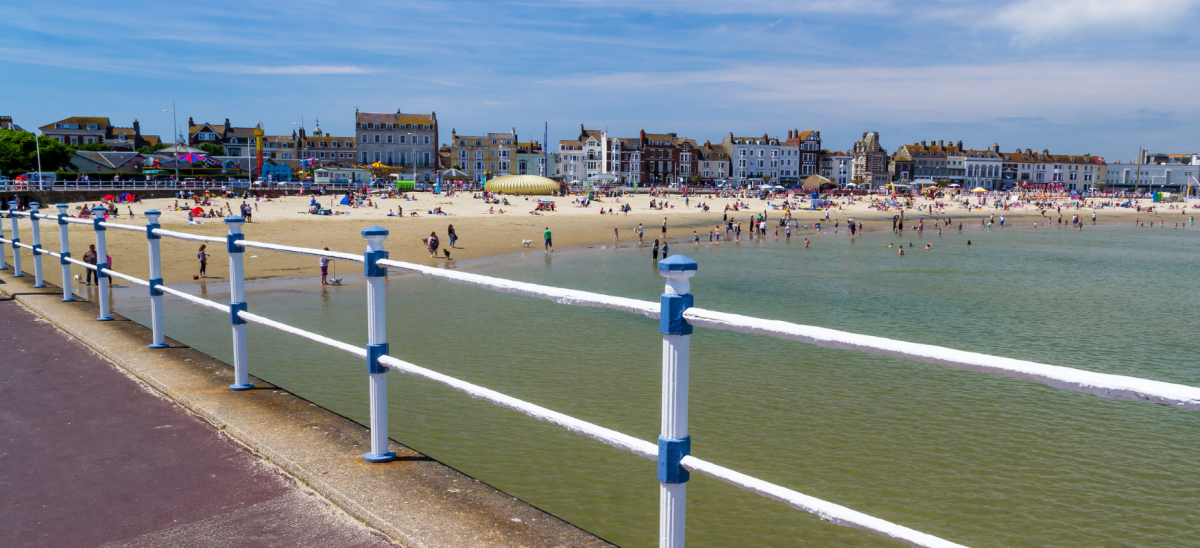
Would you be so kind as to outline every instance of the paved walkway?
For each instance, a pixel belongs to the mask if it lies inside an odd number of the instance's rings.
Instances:
[[[0,529],[4,546],[316,546],[359,547],[394,546],[380,534],[365,527],[227,437],[207,423],[135,382],[112,364],[13,301],[0,297],[0,344],[5,358],[0,361]]]

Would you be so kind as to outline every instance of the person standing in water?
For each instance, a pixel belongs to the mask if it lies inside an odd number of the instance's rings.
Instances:
[[[552,238],[551,230],[547,226],[544,231],[544,250],[546,254],[553,251]]]
[[[327,278],[328,274],[328,270],[330,259],[323,256],[319,258],[319,264],[321,275],[321,285],[329,285]],[[330,249],[326,246],[323,250],[327,251]]]
[[[644,244],[643,237],[643,227],[642,223],[639,223],[638,227],[636,228],[636,232],[638,236],[639,244],[639,246]]]
[[[458,238],[457,234],[452,224],[449,224],[447,232],[449,240],[449,248],[455,248],[455,244]]]
[[[659,240],[655,239],[653,243],[652,252],[652,259],[656,261],[658,260],[659,248]]]

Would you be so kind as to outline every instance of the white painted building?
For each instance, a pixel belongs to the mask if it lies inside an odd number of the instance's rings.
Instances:
[[[779,181],[784,149],[782,142],[777,138],[768,137],[765,133],[762,137],[735,137],[731,132],[723,140],[724,148],[732,155],[731,179],[741,186],[760,184],[769,176],[771,181]]]
[[[961,150],[954,158],[962,158],[964,173],[961,184],[967,189],[982,188],[990,190],[1002,188],[1002,174],[1003,158],[999,152],[999,144],[994,144],[992,148],[983,150]]]

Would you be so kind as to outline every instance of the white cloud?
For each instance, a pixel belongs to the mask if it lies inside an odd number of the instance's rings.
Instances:
[[[987,25],[1013,32],[1013,42],[1017,44],[1049,41],[1102,31],[1133,31],[1139,34],[1166,34],[1175,32],[1195,7],[1200,4],[1200,0],[1020,0],[998,10],[993,21]]]
[[[572,2],[583,7],[618,8],[623,11],[633,10],[660,13],[740,14],[774,14],[779,15],[821,12],[839,13],[876,12],[892,6],[892,0],[742,0],[734,2],[727,0],[658,0],[654,2],[647,2],[640,0],[572,0]]]
[[[1005,117],[1044,117],[1056,121],[1073,120],[1084,121],[1135,113],[1142,108],[1191,114],[1195,90],[1200,84],[1200,63],[1094,62],[1039,62],[981,65],[894,66],[872,67],[728,67],[711,70],[667,73],[582,74],[541,82],[559,88],[612,89],[633,93],[669,90],[676,101],[689,101],[680,90],[713,104],[738,104],[757,113],[765,108],[788,112],[837,112],[859,119],[871,119],[883,123],[956,122]]]
[[[193,71],[200,72],[214,72],[232,74],[271,75],[330,75],[363,74],[371,71],[355,66],[305,65],[275,66],[225,65],[201,65],[188,67]]]

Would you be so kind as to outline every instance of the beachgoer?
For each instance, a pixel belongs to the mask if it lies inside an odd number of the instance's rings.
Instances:
[[[202,244],[199,248],[198,253],[198,257],[200,264],[199,273],[199,277],[203,278],[207,277],[206,273],[206,269],[208,260],[208,255],[206,251],[206,244]]]
[[[449,248],[455,248],[455,244],[458,238],[457,234],[452,224],[448,228],[447,232],[449,240]]]
[[[551,230],[547,226],[544,232],[544,249],[545,253],[553,251],[552,238]]]
[[[427,240],[427,248],[431,254],[431,258],[438,258],[438,250],[440,243],[435,231],[431,233]]]
[[[327,279],[330,260],[328,257],[319,257],[319,264],[321,275],[321,285],[329,285]],[[324,250],[329,251],[329,247],[325,247]]]
[[[652,254],[652,260],[658,260],[659,250],[659,240],[655,239],[653,243]]]
[[[93,265],[97,264],[97,253],[94,244],[91,244],[88,251],[85,252],[83,256],[83,261],[88,264]],[[91,282],[94,276],[98,284],[98,277],[93,269],[87,269],[86,285],[91,285]]]

